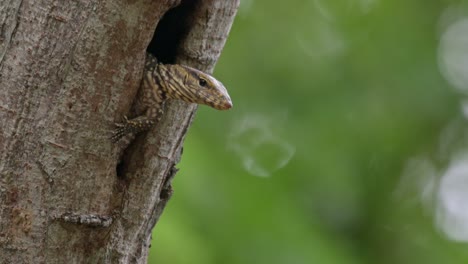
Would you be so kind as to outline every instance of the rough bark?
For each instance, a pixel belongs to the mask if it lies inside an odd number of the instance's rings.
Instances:
[[[153,130],[140,136],[125,150],[109,141],[114,122],[119,121],[130,109],[141,79],[146,49],[152,39],[151,49],[165,61],[182,63],[210,72],[218,58],[225,41],[238,5],[238,1],[214,0],[130,0],[123,1],[103,0],[80,0],[70,1],[48,0],[0,0],[0,263],[146,263],[151,232],[171,194],[170,179],[176,171],[173,165],[178,162],[184,136],[192,120],[196,107],[182,102],[169,103],[162,121]],[[162,28],[153,35],[160,19]]]

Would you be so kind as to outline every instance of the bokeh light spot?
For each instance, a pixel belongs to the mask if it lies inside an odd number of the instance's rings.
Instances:
[[[441,179],[438,191],[437,223],[440,228],[450,239],[458,241],[468,241],[468,159],[453,162]]]
[[[439,48],[439,66],[442,73],[448,82],[461,92],[468,93],[468,18],[463,18],[451,24],[442,35]]]
[[[295,147],[278,136],[272,122],[270,122],[268,117],[260,115],[245,115],[239,122],[235,122],[234,128],[230,136],[228,147],[239,157],[244,168],[249,174],[260,177],[269,177],[276,171],[287,165],[294,155],[295,151]]]

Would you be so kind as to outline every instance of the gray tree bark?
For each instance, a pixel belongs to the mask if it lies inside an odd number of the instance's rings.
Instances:
[[[157,0],[80,0],[70,1],[48,0],[0,0],[0,263],[146,263],[152,230],[171,194],[170,180],[176,170],[173,166],[178,162],[184,137],[197,107],[181,102],[172,102],[166,105],[166,112],[160,123],[151,131],[140,136],[125,150],[108,140],[115,123],[129,112],[141,80],[146,49],[160,20],[169,17],[165,30],[156,31],[153,41],[158,56],[210,72],[218,58],[226,39],[238,6],[238,0]]]

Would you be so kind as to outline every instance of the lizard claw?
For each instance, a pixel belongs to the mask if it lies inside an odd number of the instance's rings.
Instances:
[[[154,125],[154,121],[153,120],[149,120],[145,117],[144,116],[135,118],[136,119],[129,120],[125,115],[124,117],[124,121],[121,123],[117,123],[115,124],[116,128],[112,136],[111,135],[111,139],[114,143],[118,141],[122,138],[129,138],[133,137],[138,133],[142,131],[148,130],[150,127]]]
[[[114,123],[116,127],[125,127],[129,122],[127,116],[122,117],[124,118],[123,122],[121,123]]]
[[[115,125],[117,128],[111,137],[112,142],[114,142],[114,143],[118,141],[128,133],[128,127],[129,121],[127,117],[128,116],[124,116],[124,121],[121,123],[115,123]]]

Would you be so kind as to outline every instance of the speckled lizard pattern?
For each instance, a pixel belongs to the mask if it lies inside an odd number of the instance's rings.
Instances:
[[[165,101],[169,99],[181,100],[187,102],[207,105],[219,110],[225,110],[232,107],[232,103],[227,91],[223,84],[211,76],[196,69],[187,66],[176,64],[172,65],[166,64],[160,64],[154,56],[148,53],[147,55],[144,75],[137,100],[135,111],[139,116],[129,120],[125,115],[123,123],[116,123],[117,128],[112,136],[112,140],[116,142],[122,139],[131,140],[138,133],[149,129],[153,126],[160,120],[163,113],[163,106]]]

